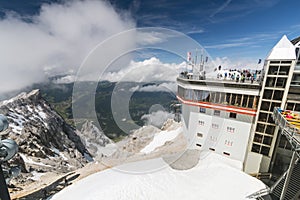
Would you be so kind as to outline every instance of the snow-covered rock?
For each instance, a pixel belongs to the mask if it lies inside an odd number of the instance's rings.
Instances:
[[[94,158],[97,160],[104,156],[111,156],[116,150],[116,146],[112,140],[110,139],[90,121],[86,121],[83,125],[81,130],[79,134],[81,140],[92,156]]]
[[[12,164],[21,165],[22,172],[31,172],[36,171],[41,173],[52,171],[64,173],[81,167],[87,162],[83,155],[89,153],[81,141],[77,131],[65,122],[63,118],[55,111],[51,107],[42,97],[39,90],[34,90],[28,93],[23,93],[9,100],[0,102],[0,113],[8,117],[9,123],[9,127],[7,131],[2,134],[2,139],[7,138],[15,140],[19,146],[19,154],[15,156],[16,157],[9,162]]]

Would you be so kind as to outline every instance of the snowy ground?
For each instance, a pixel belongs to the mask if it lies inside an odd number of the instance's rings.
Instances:
[[[187,170],[175,170],[170,167],[160,158],[125,164],[117,167],[100,172],[94,174],[77,182],[63,190],[51,198],[51,200],[72,200],[76,199],[85,200],[92,200],[107,199],[118,200],[155,199],[153,200],[170,199],[174,200],[179,199],[219,200],[223,199],[234,200],[246,199],[246,196],[266,187],[262,182],[246,174],[241,171],[241,163],[232,160],[213,153],[201,152],[199,162],[194,168]],[[125,173],[128,171],[132,172],[136,168],[136,174],[132,173]]]
[[[157,148],[164,145],[166,142],[171,141],[177,137],[179,133],[183,132],[182,131],[182,127],[180,127],[174,130],[166,131],[162,131],[156,134],[151,142],[145,147],[140,151],[143,153],[150,153],[154,151]]]

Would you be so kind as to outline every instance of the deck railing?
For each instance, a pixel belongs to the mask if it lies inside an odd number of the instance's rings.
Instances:
[[[281,110],[280,108],[276,107],[275,106],[272,116],[274,120],[276,125],[278,125],[281,129],[281,133],[286,136],[288,140],[291,144],[293,147],[295,151],[300,151],[300,129],[296,126],[292,124],[282,115]],[[296,112],[293,113],[295,113],[300,115],[300,113]]]

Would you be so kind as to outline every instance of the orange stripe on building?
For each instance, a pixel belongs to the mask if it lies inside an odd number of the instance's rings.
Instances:
[[[243,108],[232,106],[223,105],[219,104],[214,104],[207,102],[197,102],[189,100],[185,100],[178,96],[176,97],[183,103],[187,105],[197,106],[205,108],[208,108],[216,110],[220,110],[224,111],[231,112],[248,115],[255,116],[256,116],[256,111],[255,109]]]

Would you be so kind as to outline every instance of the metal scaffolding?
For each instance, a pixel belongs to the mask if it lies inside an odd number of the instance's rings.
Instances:
[[[297,156],[300,157],[300,131],[299,127],[300,120],[299,118],[295,119],[287,119],[284,115],[286,112],[276,107],[275,109],[274,107],[273,115],[272,115],[276,125],[281,129],[281,134],[285,135],[285,136],[292,146],[293,153],[288,170],[287,170],[285,179],[280,198],[280,200],[282,200],[286,199],[286,197],[288,190],[289,184],[293,171],[294,167],[296,164],[297,160]],[[300,113],[298,112],[292,112],[288,111],[292,114],[299,117]]]
[[[287,139],[290,143],[292,145],[293,149],[298,155],[300,157],[299,153],[300,151],[300,129],[295,125],[288,121],[282,114],[281,109],[276,107],[275,109],[274,107],[273,115],[272,115],[276,125],[278,125],[281,130],[281,134],[285,135]],[[300,113],[298,112],[292,112],[299,115],[300,117]]]

